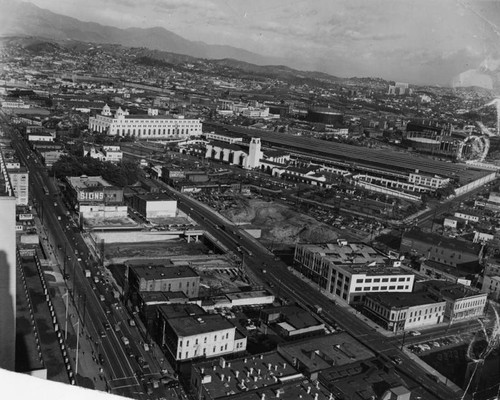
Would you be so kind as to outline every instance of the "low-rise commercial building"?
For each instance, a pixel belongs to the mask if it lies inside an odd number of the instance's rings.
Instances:
[[[400,267],[400,261],[394,261],[376,251],[371,247],[362,243],[349,243],[340,239],[337,244],[298,244],[295,249],[294,262],[294,267],[305,276],[313,281],[331,297],[340,299],[348,303],[361,304],[366,293],[377,292],[409,292],[413,291],[414,274]]]
[[[268,308],[262,310],[260,314],[261,319],[264,323],[272,326],[282,337],[289,338],[294,338],[319,334],[323,334],[325,327],[324,323],[320,321],[309,312],[297,306],[287,306]]]
[[[319,375],[319,382],[323,384],[327,389],[333,393],[333,399],[365,400],[372,399],[395,400],[411,400],[411,391],[406,387],[406,383],[396,372],[392,366],[379,359],[371,359],[347,365],[335,366],[323,371]]]
[[[367,295],[365,299],[363,312],[382,327],[388,331],[397,332],[412,330],[434,325],[443,322],[446,304],[445,300],[439,300],[427,293],[418,292],[401,294],[397,293],[371,293]]]
[[[293,367],[278,352],[269,352],[250,357],[245,357],[228,360],[222,358],[208,362],[194,364],[191,371],[191,386],[193,393],[197,393],[197,398],[208,400],[222,399],[257,400],[278,398],[288,400],[304,399],[333,400],[331,394],[323,385],[304,380],[304,376]]]
[[[320,372],[329,368],[333,365],[347,365],[355,362],[373,358],[375,354],[348,333],[344,332],[335,334],[304,339],[278,345],[277,351],[296,369],[312,380],[317,380],[318,376]]]
[[[500,276],[491,276],[487,275],[485,276],[484,276],[482,285],[481,290],[484,293],[488,294],[492,299],[496,301],[500,301]]]
[[[53,134],[49,132],[43,131],[39,131],[41,132],[32,133],[28,134],[28,141],[31,142],[54,142],[55,138],[55,134]]]
[[[166,292],[182,292],[190,298],[197,297],[199,292],[200,276],[190,267],[186,265],[174,265],[167,261],[162,261],[162,265],[140,265],[141,261],[134,262],[130,261],[126,263],[127,268],[126,273],[126,285],[128,294],[131,298],[134,304],[136,303],[136,294],[143,292],[157,292],[161,291]]]
[[[89,176],[83,175],[79,177],[67,177],[67,180],[71,199],[75,205],[86,204],[104,204],[108,205],[113,204],[123,203],[123,189],[112,185],[105,180],[100,176]]]
[[[474,273],[479,271],[480,267],[479,263],[483,255],[481,244],[475,244],[459,239],[444,237],[438,234],[423,232],[417,229],[412,229],[404,234],[401,242],[400,249],[400,253],[407,253],[424,257],[429,260],[444,264],[462,271],[466,271],[470,273]]]
[[[424,286],[427,292],[437,299],[446,301],[445,318],[451,324],[472,319],[476,319],[484,315],[487,298],[487,294],[481,293],[477,290],[465,286],[461,284],[450,284],[449,282],[434,280],[435,281],[424,282]]]
[[[96,148],[95,146],[84,147],[83,151],[83,155],[102,161],[108,162],[117,163],[121,161],[123,157],[123,153],[120,148],[120,146],[113,146],[107,145],[100,148]]]
[[[147,219],[159,218],[174,217],[176,216],[177,208],[177,201],[166,194],[160,193],[148,193],[146,194],[136,194],[130,198],[130,206],[142,216]]]
[[[168,356],[173,362],[178,362],[202,358],[207,358],[245,351],[247,342],[246,337],[228,320],[219,314],[206,314],[200,307],[192,305],[187,309],[181,305],[172,304],[158,306],[158,315],[159,339],[161,344],[167,351]],[[199,311],[195,311],[192,307],[198,307]]]

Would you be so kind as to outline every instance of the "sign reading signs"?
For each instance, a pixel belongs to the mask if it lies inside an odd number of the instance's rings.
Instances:
[[[92,192],[80,191],[78,197],[79,201],[103,201],[104,197],[104,192],[102,191],[96,192]]]

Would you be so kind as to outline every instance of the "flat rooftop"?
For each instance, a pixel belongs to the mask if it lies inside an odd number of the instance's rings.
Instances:
[[[158,308],[159,312],[167,319],[172,319],[185,317],[189,316],[190,317],[196,316],[196,317],[205,315],[206,313],[201,307],[196,304],[167,304],[165,305],[160,305]]]
[[[268,308],[262,310],[262,314],[270,315],[279,313],[283,320],[296,330],[303,329],[314,326],[322,325],[322,323],[315,318],[311,313],[297,306],[292,305],[290,306],[284,306],[280,307]]]
[[[218,314],[207,314],[199,317],[193,316],[173,318],[167,321],[178,337],[186,337],[213,332],[217,332],[222,330],[235,329],[235,326],[225,318]]]
[[[371,358],[376,355],[360,342],[346,332],[324,336],[311,338],[278,346],[278,352],[291,362],[294,359],[298,360],[310,373],[328,368],[337,365],[349,364],[354,362]]]
[[[254,290],[256,291],[228,293],[224,295],[231,301],[246,299],[251,299],[255,298],[273,296],[272,294],[265,290]]]
[[[253,391],[266,388],[273,385],[279,385],[276,387],[281,387],[281,382],[286,380],[291,377],[298,379],[303,376],[284,358],[277,351],[253,356],[243,357],[226,361],[222,358],[212,361],[199,363],[194,366],[194,369],[204,376],[211,376],[210,382],[203,384],[204,389],[209,393],[211,398],[215,399],[238,393],[248,392],[252,392],[255,399],[261,399]],[[286,397],[288,400],[292,397]]]
[[[145,193],[143,194],[135,194],[135,196],[143,200],[148,201],[177,201],[171,197],[171,196],[165,193]]]
[[[183,300],[187,300],[189,298],[182,292],[177,291],[163,292],[153,292],[145,291],[138,294],[146,304],[162,303],[166,302]]]
[[[421,285],[429,287],[439,292],[444,297],[453,300],[455,300],[482,295],[483,296],[487,296],[487,293],[482,293],[469,287],[467,287],[461,284],[457,284],[446,281],[436,280],[424,282]]]
[[[410,292],[406,293],[367,293],[367,299],[369,298],[387,307],[404,308],[429,304],[445,303],[442,301],[437,300],[426,293],[422,292]]]
[[[192,278],[200,276],[190,267],[186,265],[179,265],[175,266],[171,264],[169,265],[131,265],[129,262],[129,267],[134,271],[139,278],[147,281],[152,280],[162,280],[173,279]]]
[[[404,382],[395,372],[391,365],[388,369],[379,359],[373,359],[364,361],[346,366],[335,366],[320,373],[319,380],[328,387],[337,398],[346,398],[354,400],[367,400],[375,398],[383,398],[384,393],[391,392],[391,399],[410,393],[408,389],[404,386]]]
[[[377,262],[378,264],[386,262],[387,257],[379,253],[372,247],[362,243],[349,243],[346,245],[342,245],[331,243],[325,243],[323,244],[301,244],[300,246],[313,253],[318,254],[324,258],[335,264],[361,264]]]
[[[435,247],[442,247],[447,249],[456,251],[460,253],[468,253],[478,255],[481,248],[481,244],[475,244],[467,241],[454,238],[445,237],[439,234],[424,232],[417,229],[413,229],[403,234],[402,246],[406,240],[417,240],[426,243],[428,243]]]
[[[85,175],[78,177],[67,177],[67,179],[73,188],[78,189],[90,189],[98,187],[109,187],[113,186],[106,181],[100,176],[86,176]]]

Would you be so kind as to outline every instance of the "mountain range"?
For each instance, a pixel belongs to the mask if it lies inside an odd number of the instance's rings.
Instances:
[[[235,47],[223,45],[212,45],[202,42],[188,40],[166,29],[158,27],[150,28],[132,28],[122,29],[91,22],[86,22],[41,8],[31,3],[12,0],[0,0],[0,36],[30,36],[58,40],[73,40],[96,43],[118,44],[130,47],[145,47],[149,49],[158,50],[187,55],[199,58],[218,59],[230,58],[259,65],[272,64],[284,64],[284,60],[267,57]]]

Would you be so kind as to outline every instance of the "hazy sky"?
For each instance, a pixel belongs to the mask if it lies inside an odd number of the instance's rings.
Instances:
[[[499,47],[500,39],[500,1],[472,0],[215,0],[66,0],[31,0],[37,6],[83,20],[121,27],[163,27],[191,40],[198,40],[213,44],[226,44],[246,49],[260,54],[286,58],[298,67],[321,70],[344,76],[379,76],[389,79],[404,79],[415,82],[440,81],[461,72],[477,67],[484,59],[500,59]]]

